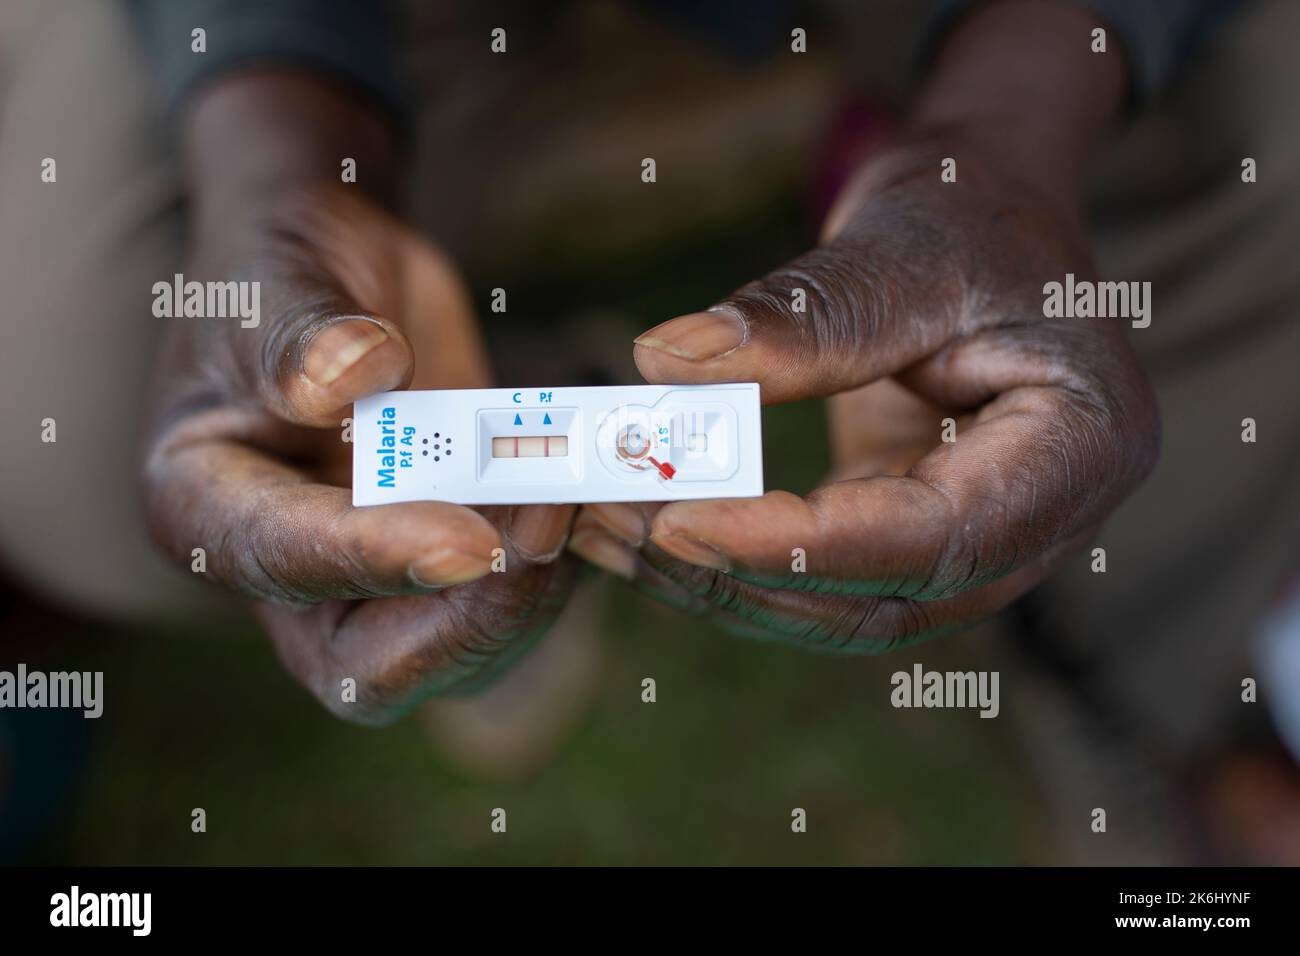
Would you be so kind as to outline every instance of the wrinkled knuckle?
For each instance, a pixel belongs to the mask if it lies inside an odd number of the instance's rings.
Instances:
[[[227,521],[218,529],[214,529],[216,570],[221,579],[245,594],[284,606],[299,606],[315,603],[311,596],[291,580],[287,572],[293,563],[292,549],[294,544],[292,539],[286,539],[279,529],[257,522],[243,527]],[[254,506],[251,513],[256,514],[262,510]]]
[[[247,593],[280,604],[303,604],[302,597],[277,570],[281,558],[278,545],[265,543],[263,536],[255,535],[246,547],[231,548],[228,543],[223,543],[222,550],[232,555],[231,579],[234,586]]]
[[[889,636],[881,630],[882,612],[888,599],[873,597],[855,603],[843,614],[840,623],[841,642],[844,649],[866,654],[878,654],[888,650]]]
[[[877,612],[855,636],[854,648],[861,653],[873,656],[888,654],[923,640],[937,632],[930,611],[925,602],[903,598],[880,598]]]
[[[887,639],[887,645],[880,652],[891,651],[920,641],[935,634],[937,630],[930,608],[924,602],[912,600],[901,600],[896,606],[895,625]]]
[[[980,562],[981,536],[971,521],[959,517],[952,529],[942,550],[936,554],[936,559],[915,590],[908,594],[907,598],[922,600],[935,600],[959,594],[977,582]]]
[[[686,563],[655,549],[651,549],[644,553],[651,564],[666,577],[680,586],[696,598],[709,599],[726,587],[727,576],[720,571]]]

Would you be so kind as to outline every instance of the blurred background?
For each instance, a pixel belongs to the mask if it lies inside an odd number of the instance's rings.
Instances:
[[[1294,730],[1300,614],[1293,585],[1300,566],[1300,408],[1296,388],[1300,162],[1292,54],[1300,23],[1288,2],[1241,4],[1195,49],[1174,87],[1126,124],[1099,174],[1094,206],[1099,255],[1107,277],[1154,280],[1155,322],[1135,343],[1157,379],[1168,432],[1163,464],[1101,535],[1113,562],[1106,576],[1090,573],[1086,554],[1049,586],[973,632],[873,659],[825,657],[731,638],[592,572],[541,654],[573,675],[564,711],[520,757],[494,734],[492,708],[425,710],[384,731],[340,724],[284,673],[261,632],[235,603],[154,560],[133,512],[133,421],[91,422],[108,395],[128,404],[152,356],[119,353],[113,323],[150,324],[150,283],[180,269],[184,207],[166,126],[125,7],[110,0],[10,0],[0,21],[0,271],[43,278],[6,303],[4,377],[2,398],[22,436],[52,414],[64,433],[103,443],[104,476],[31,470],[5,451],[7,496],[0,510],[0,667],[105,672],[105,716],[90,722],[75,711],[0,710],[0,862],[103,864],[1003,864],[1300,862],[1300,778],[1283,741]],[[416,129],[408,217],[447,250],[471,283],[501,383],[637,383],[630,340],[663,319],[697,309],[810,247],[835,191],[857,162],[889,137],[903,108],[934,3],[721,4],[707,15],[689,3],[409,4],[406,57],[423,105]],[[829,468],[824,408],[810,402],[764,409],[766,486],[807,493]],[[889,675],[919,662],[931,670],[1000,670],[1002,716],[982,721],[974,710],[893,710]],[[57,389],[66,348],[104,356],[80,399]],[[62,493],[57,514],[23,512],[21,490],[54,482]],[[1226,199],[1246,155],[1268,175],[1245,204]],[[59,197],[41,196],[36,171],[44,155],[63,155]],[[35,539],[65,543],[48,568],[23,556]],[[511,56],[487,56],[488,31],[508,24]],[[1242,678],[1257,677],[1271,703],[1242,703]],[[635,173],[645,155],[657,158],[658,183],[646,190]],[[1261,445],[1242,446],[1239,421],[1260,420]],[[495,287],[510,290],[507,316],[486,309]],[[808,29],[808,53],[789,54],[791,27]],[[509,812],[508,837],[487,827],[495,807]],[[1108,833],[1091,832],[1091,808],[1108,808]],[[807,834],[790,832],[794,807],[808,811]],[[207,810],[207,833],[190,832],[193,807]],[[85,156],[115,188],[88,181]],[[645,677],[656,679],[657,702],[641,702]]]

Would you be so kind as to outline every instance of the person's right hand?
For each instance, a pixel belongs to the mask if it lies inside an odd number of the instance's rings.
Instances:
[[[256,599],[257,611],[286,667],[335,714],[362,723],[386,723],[432,694],[472,688],[506,664],[549,623],[566,595],[574,567],[563,551],[574,509],[555,505],[481,510],[431,500],[354,509],[349,495],[351,446],[342,440],[351,402],[373,393],[410,386],[460,388],[489,385],[486,364],[464,289],[447,260],[353,186],[318,184],[280,188],[254,215],[199,213],[186,279],[260,282],[261,322],[246,329],[237,318],[173,318],[161,360],[143,476],[147,514],[153,537],[177,561],[192,567],[194,548],[204,548],[207,576]],[[504,549],[505,572],[491,571],[496,549]],[[345,699],[344,681],[355,679],[355,703]]]

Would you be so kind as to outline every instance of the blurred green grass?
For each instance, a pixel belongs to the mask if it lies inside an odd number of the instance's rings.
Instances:
[[[1011,735],[1010,719],[980,720],[974,711],[898,711],[889,707],[890,673],[942,655],[954,668],[989,666],[962,638],[877,659],[817,656],[736,639],[652,603],[621,584],[611,590],[602,626],[610,660],[597,702],[554,763],[528,782],[504,785],[466,779],[439,762],[417,720],[379,731],[348,726],[327,715],[283,673],[265,640],[252,625],[217,634],[201,620],[179,633],[86,632],[60,645],[51,664],[107,671],[107,715],[92,728],[94,746],[67,815],[30,856],[38,863],[152,864],[993,864],[1040,860],[1043,810]],[[797,206],[786,201],[672,247],[594,265],[582,280],[539,270],[509,283],[516,301],[545,302],[554,318],[597,303],[646,324],[701,307],[794,254],[809,241]],[[826,469],[826,435],[819,402],[765,409],[764,432],[767,486],[806,492]],[[509,833],[493,835],[488,824],[493,807],[508,810]],[[206,809],[208,832],[190,833],[190,810]],[[808,811],[807,834],[790,832],[793,807]],[[658,702],[641,703],[641,679],[656,679]]]
[[[889,675],[916,656],[867,659],[815,656],[729,637],[698,621],[686,621],[620,585],[612,594],[604,630],[611,659],[598,700],[570,745],[535,779],[511,786],[467,780],[440,764],[416,720],[384,730],[356,729],[327,715],[282,673],[265,640],[253,631],[223,635],[115,635],[78,650],[76,666],[106,669],[110,697],[71,816],[39,853],[37,862],[198,864],[787,863],[1012,863],[1023,859],[1038,813],[1003,721],[981,721],[973,711],[895,711],[889,707]],[[495,806],[509,813],[508,834],[492,835],[488,817]],[[207,810],[208,833],[189,832],[192,807]],[[808,833],[790,833],[793,807],[808,810]],[[641,678],[656,679],[658,702],[641,702]]]

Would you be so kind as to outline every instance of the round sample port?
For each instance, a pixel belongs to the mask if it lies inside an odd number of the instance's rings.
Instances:
[[[650,451],[650,444],[644,432],[639,425],[631,425],[624,428],[619,434],[616,441],[616,451],[620,457],[631,462],[636,462],[645,457]]]

